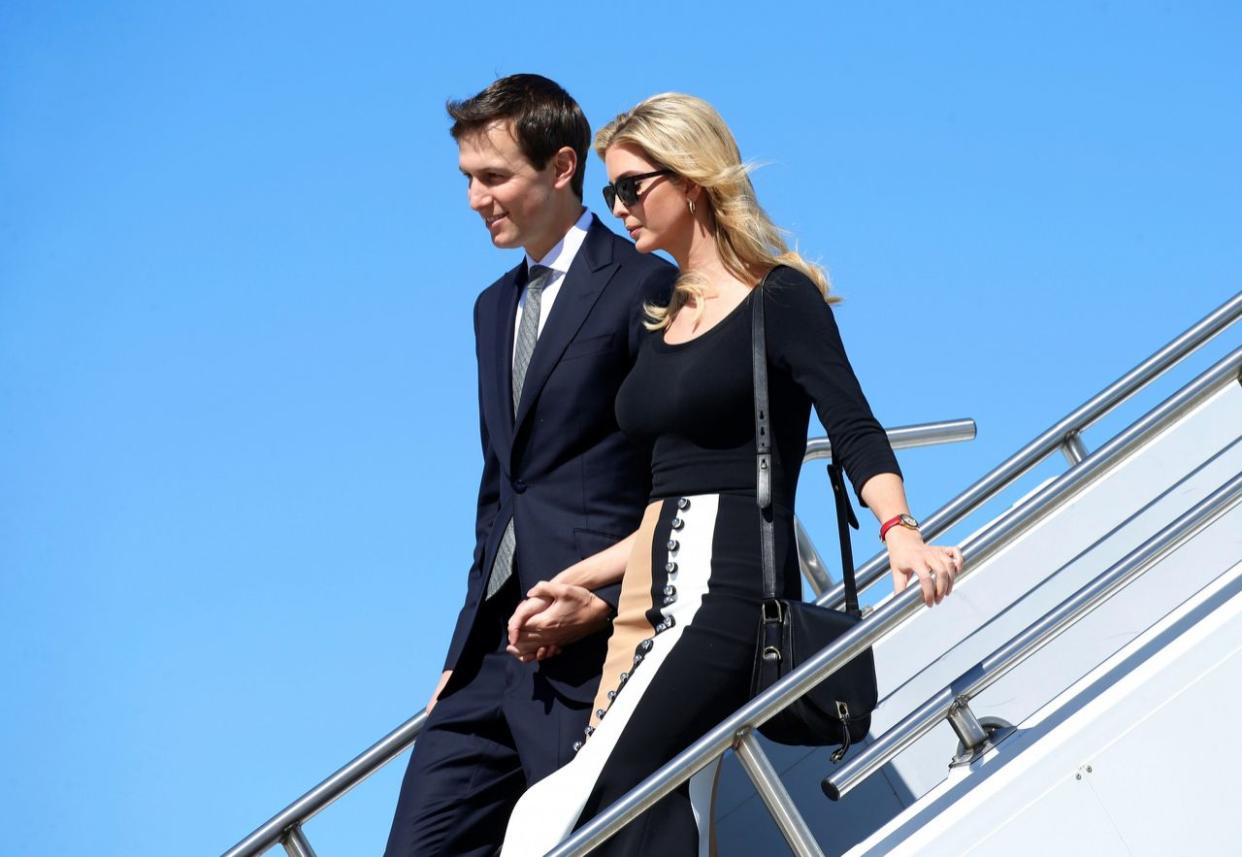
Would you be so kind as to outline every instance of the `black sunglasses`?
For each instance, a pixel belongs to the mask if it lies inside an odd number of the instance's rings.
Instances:
[[[603,196],[609,211],[613,209],[615,202],[618,198],[627,206],[631,206],[637,203],[639,199],[639,181],[658,176],[674,175],[673,171],[668,169],[662,169],[646,173],[621,177],[613,183],[605,185],[602,190]]]

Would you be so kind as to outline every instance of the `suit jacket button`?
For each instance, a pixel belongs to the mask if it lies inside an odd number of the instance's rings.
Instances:
[[[511,480],[511,486],[515,493],[519,494],[524,493],[527,488],[526,483],[520,479],[515,478]]]

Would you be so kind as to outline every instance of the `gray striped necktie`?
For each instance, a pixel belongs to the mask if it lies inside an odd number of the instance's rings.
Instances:
[[[553,270],[545,266],[531,266],[522,313],[516,336],[516,345],[512,368],[513,410],[516,415],[528,366],[537,341],[543,291],[550,280]],[[512,575],[515,550],[515,534],[512,516],[507,524],[497,551],[487,587],[486,598],[491,598]]]

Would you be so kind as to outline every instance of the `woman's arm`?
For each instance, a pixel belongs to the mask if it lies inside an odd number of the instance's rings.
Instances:
[[[843,467],[859,496],[881,523],[909,511],[899,467],[885,432],[872,413],[848,359],[832,311],[809,278],[782,269],[782,278],[765,298],[769,330],[768,347],[775,360],[811,398],[831,441],[833,459]],[[900,525],[888,529],[885,542],[892,570],[894,592],[901,592],[917,574],[926,605],[933,606],[951,591],[953,578],[962,567],[962,555],[956,547],[927,546],[918,531]]]
[[[606,549],[586,558],[562,571],[552,578],[552,582],[575,585],[594,590],[621,580],[637,534],[635,532]]]
[[[925,544],[919,531],[903,526],[892,526],[886,533],[885,542],[892,574],[894,591],[900,593],[906,588],[912,577],[917,576],[922,589],[924,602],[929,606],[936,604],[952,591],[953,579],[962,569],[963,557],[958,547],[944,547]],[[885,522],[896,516],[909,513],[902,479],[893,473],[880,473],[868,479],[862,489],[863,500],[873,512],[879,522]]]

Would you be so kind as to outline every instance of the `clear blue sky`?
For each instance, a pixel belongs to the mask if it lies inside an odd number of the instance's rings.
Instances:
[[[763,203],[835,277],[845,340],[878,416],[891,425],[968,415],[980,423],[975,443],[903,454],[914,511],[931,512],[1032,436],[1237,291],[1242,283],[1242,13],[1236,3],[925,3],[710,5],[613,6],[524,4],[62,3],[9,0],[0,12],[0,854],[215,855],[420,706],[437,675],[468,567],[479,455],[470,313],[475,294],[518,258],[492,249],[479,219],[468,210],[442,105],[512,71],[540,71],[565,83],[597,126],[647,94],[676,88],[708,98],[732,124],[746,156],[766,163],[755,178]],[[404,760],[309,825],[323,857],[379,853]],[[808,468],[800,510],[828,557],[834,553],[824,477]],[[586,201],[596,208],[603,172],[591,162]],[[867,524],[856,549],[868,558],[877,545]],[[1086,436],[1098,446],[1117,420]]]

